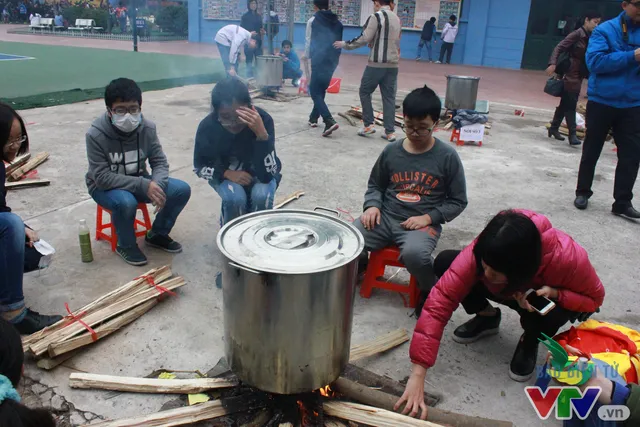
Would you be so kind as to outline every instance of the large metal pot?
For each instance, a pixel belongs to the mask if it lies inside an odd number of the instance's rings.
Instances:
[[[480,78],[478,77],[448,75],[445,102],[445,108],[452,110],[462,109],[475,110],[477,99]]]
[[[278,87],[282,86],[283,74],[283,61],[282,57],[273,55],[256,56],[256,84],[260,87]]]
[[[223,276],[223,296],[226,357],[233,372],[246,384],[272,393],[289,394],[312,391],[331,383],[339,377],[349,360],[351,333],[358,257],[364,247],[364,238],[353,225],[331,215],[305,210],[268,210],[245,215],[225,225],[218,234],[217,243],[226,260]]]

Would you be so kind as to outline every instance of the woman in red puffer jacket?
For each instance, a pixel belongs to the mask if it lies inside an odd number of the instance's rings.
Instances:
[[[461,302],[467,313],[476,316],[454,330],[454,341],[465,344],[473,342],[484,336],[498,333],[501,316],[500,309],[492,306],[489,299],[519,312],[523,332],[511,362],[509,376],[516,381],[527,381],[534,372],[537,358],[538,340],[542,333],[552,336],[565,324],[585,317],[600,308],[605,295],[604,288],[584,249],[565,233],[554,228],[545,216],[526,210],[502,211],[492,219],[477,239],[462,251],[442,251],[434,262],[435,273],[440,279],[429,295],[415,329],[410,349],[412,372],[403,395],[396,405],[397,410],[406,401],[403,413],[415,416],[420,412],[421,418],[426,418],[426,407],[424,403],[424,383],[427,369],[434,365],[445,326]],[[533,310],[524,297],[529,288],[554,301],[556,306],[544,316]]]

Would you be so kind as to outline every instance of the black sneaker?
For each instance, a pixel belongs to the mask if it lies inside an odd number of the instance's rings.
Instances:
[[[325,127],[323,132],[322,135],[323,137],[327,137],[331,135],[334,131],[338,129],[339,127],[338,123],[335,120],[331,119],[325,123]]]
[[[578,209],[583,210],[587,209],[588,205],[588,198],[585,196],[580,195],[582,196],[577,196],[574,201],[574,206]]]
[[[23,319],[19,322],[13,324],[20,334],[27,335],[37,332],[60,321],[63,317],[59,315],[43,315],[31,310],[27,308],[27,311]]]
[[[512,380],[519,382],[524,382],[529,380],[533,375],[535,371],[538,353],[538,342],[536,338],[529,336],[525,333],[521,337],[514,354],[510,365],[509,376]]]
[[[136,246],[132,248],[123,248],[119,246],[116,249],[116,251],[126,263],[135,266],[141,266],[146,265],[148,261],[146,257],[142,251]]]
[[[453,337],[453,340],[458,343],[465,344],[473,343],[483,337],[497,334],[499,331],[499,327],[501,320],[501,312],[499,308],[495,308],[497,313],[493,316],[483,316],[477,315],[473,318],[455,329]]]
[[[170,253],[177,253],[182,252],[182,248],[181,244],[175,241],[168,236],[164,236],[157,234],[153,235],[149,231],[145,237],[145,241],[147,245],[153,247],[158,248]]]
[[[636,210],[633,206],[629,206],[625,208],[619,208],[614,205],[612,209],[612,213],[615,215],[620,216],[631,219],[640,219],[640,212]]]

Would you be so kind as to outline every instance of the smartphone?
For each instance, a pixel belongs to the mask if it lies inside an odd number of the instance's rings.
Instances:
[[[544,316],[550,312],[557,305],[552,301],[545,297],[537,295],[535,290],[531,289],[526,292],[525,297],[527,301],[539,314]]]

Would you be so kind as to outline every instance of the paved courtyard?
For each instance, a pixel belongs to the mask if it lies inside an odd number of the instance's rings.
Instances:
[[[192,184],[192,197],[171,235],[186,248],[176,256],[145,249],[152,267],[171,263],[175,273],[183,276],[188,283],[177,298],[170,298],[122,331],[97,343],[50,373],[39,370],[29,363],[25,374],[44,390],[49,387],[81,410],[112,418],[156,412],[171,397],[70,390],[67,375],[75,371],[142,377],[159,368],[208,371],[223,354],[222,293],[213,283],[222,261],[215,244],[221,202],[215,192],[191,171],[195,130],[200,120],[209,112],[210,86],[201,85],[144,93],[144,115],[158,124],[159,135],[171,166],[171,175]],[[615,156],[610,145],[605,148],[597,172],[594,195],[589,211],[577,211],[571,206],[581,150],[547,138],[543,125],[551,113],[529,109],[525,117],[516,117],[511,106],[493,103],[490,119],[493,125],[483,147],[458,147],[467,174],[469,206],[457,220],[445,226],[437,251],[468,245],[492,215],[505,208],[524,207],[547,214],[554,225],[568,232],[587,249],[608,293],[600,319],[637,327],[640,323],[637,310],[639,225],[610,215]],[[38,311],[63,313],[65,301],[75,309],[147,270],[126,265],[102,242],[94,242],[94,263],[81,263],[76,229],[80,218],[93,225],[97,207],[88,197],[84,183],[86,167],[84,135],[92,120],[105,110],[102,99],[84,103],[24,111],[34,152],[48,150],[51,159],[39,168],[40,176],[52,180],[50,187],[21,190],[9,194],[9,205],[58,250],[54,265],[42,273],[29,275],[24,283],[27,302]],[[365,139],[355,135],[355,129],[339,118],[342,127],[332,138],[321,138],[319,129],[308,129],[306,121],[312,102],[306,97],[287,103],[260,100],[256,102],[275,118],[278,154],[283,162],[283,178],[278,197],[301,189],[307,194],[291,208],[338,207],[359,215],[370,169],[385,143],[380,137]],[[508,379],[508,366],[520,332],[517,316],[506,310],[500,335],[465,347],[451,341],[453,329],[469,317],[459,308],[446,330],[437,365],[427,375],[428,389],[444,396],[440,407],[469,414],[513,421],[518,427],[541,425],[524,395],[523,386]],[[359,343],[400,327],[412,331],[415,323],[398,295],[376,291],[370,300],[356,299],[352,343]],[[401,380],[411,373],[407,344],[383,355],[357,363],[365,368]],[[356,88],[346,85],[340,95],[328,95],[329,106],[335,114],[359,103]],[[437,136],[448,141],[449,133],[439,132]]]

